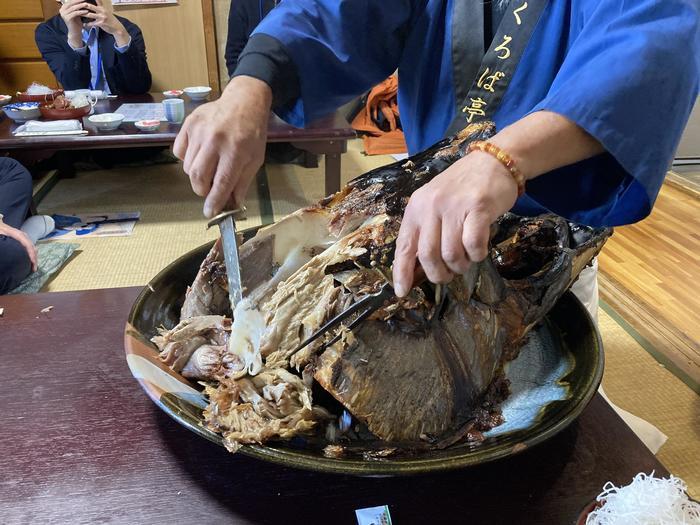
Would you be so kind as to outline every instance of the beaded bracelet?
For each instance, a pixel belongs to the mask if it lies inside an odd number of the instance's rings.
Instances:
[[[518,198],[525,192],[525,179],[523,174],[517,167],[514,159],[507,153],[499,147],[487,141],[476,141],[469,144],[468,149],[468,153],[477,150],[487,153],[497,159],[510,173],[517,185],[518,189]]]

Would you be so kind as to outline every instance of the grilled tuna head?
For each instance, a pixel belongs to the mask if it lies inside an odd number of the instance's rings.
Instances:
[[[516,356],[528,331],[542,318],[600,248],[607,236],[605,232],[586,231],[578,243],[572,236],[571,227],[563,219],[553,216],[526,219],[508,215],[502,218],[491,251],[491,257],[472,267],[468,273],[455,279],[441,291],[429,285],[415,291],[416,305],[398,302],[388,306],[373,319],[364,323],[343,341],[323,351],[315,362],[315,379],[376,435],[387,441],[410,442],[421,440],[452,442],[458,433],[469,431],[469,424],[486,415],[506,393],[502,364]]]
[[[211,404],[205,414],[209,427],[221,433],[232,450],[240,444],[312,431],[322,411],[309,409],[315,381],[381,440],[404,444],[429,443],[439,447],[460,440],[476,423],[481,430],[498,423],[497,403],[507,395],[507,382],[503,376],[503,364],[516,356],[526,334],[547,312],[601,248],[611,231],[579,227],[551,214],[528,219],[507,214],[497,222],[488,258],[445,286],[422,284],[403,299],[393,298],[352,332],[341,326],[328,337],[341,333],[339,341],[327,347],[321,339],[297,352],[298,345],[331,318],[391,279],[391,263],[403,211],[412,193],[465,154],[469,141],[486,139],[494,132],[491,123],[478,124],[408,160],[379,168],[352,181],[337,194],[263,229],[241,247],[240,256],[245,299],[236,306],[226,351],[221,353],[222,367],[211,366],[219,386],[208,388]],[[220,298],[225,295],[225,280],[218,278],[223,263],[216,245],[189,291],[182,318],[223,313]],[[273,390],[286,393],[284,407],[295,406],[292,412],[272,405],[282,403],[269,393]],[[295,422],[260,424],[276,413]],[[266,385],[262,378],[274,378],[274,385]]]

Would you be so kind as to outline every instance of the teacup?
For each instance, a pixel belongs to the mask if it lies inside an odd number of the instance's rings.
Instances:
[[[180,123],[184,120],[185,116],[185,104],[183,100],[178,98],[173,98],[171,99],[167,99],[162,102],[164,109],[166,118],[168,122],[175,123]]]

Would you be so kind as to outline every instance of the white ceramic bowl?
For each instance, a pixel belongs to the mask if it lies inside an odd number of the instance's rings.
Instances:
[[[3,110],[8,117],[14,121],[23,122],[29,120],[37,119],[41,117],[41,112],[39,108],[40,103],[36,102],[16,102],[18,103],[8,104],[3,107]]]
[[[12,97],[13,96],[1,94],[0,97],[0,106],[2,106],[9,103],[11,101]]]
[[[169,90],[167,91],[163,91],[163,94],[166,99],[173,98],[177,98],[181,97],[184,92],[183,90]]]
[[[184,92],[194,101],[198,101],[205,100],[209,95],[213,88],[206,86],[196,86],[194,87],[185,87]]]
[[[154,131],[158,129],[160,125],[161,121],[157,120],[140,120],[135,122],[135,126],[142,131]]]
[[[98,114],[88,117],[88,121],[101,131],[109,131],[116,130],[121,124],[125,117],[124,115],[116,113],[105,113],[103,114]]]

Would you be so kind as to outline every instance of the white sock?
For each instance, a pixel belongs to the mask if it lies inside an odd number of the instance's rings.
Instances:
[[[55,224],[53,218],[45,215],[36,215],[28,218],[21,227],[21,230],[31,239],[34,244],[55,230]]]

